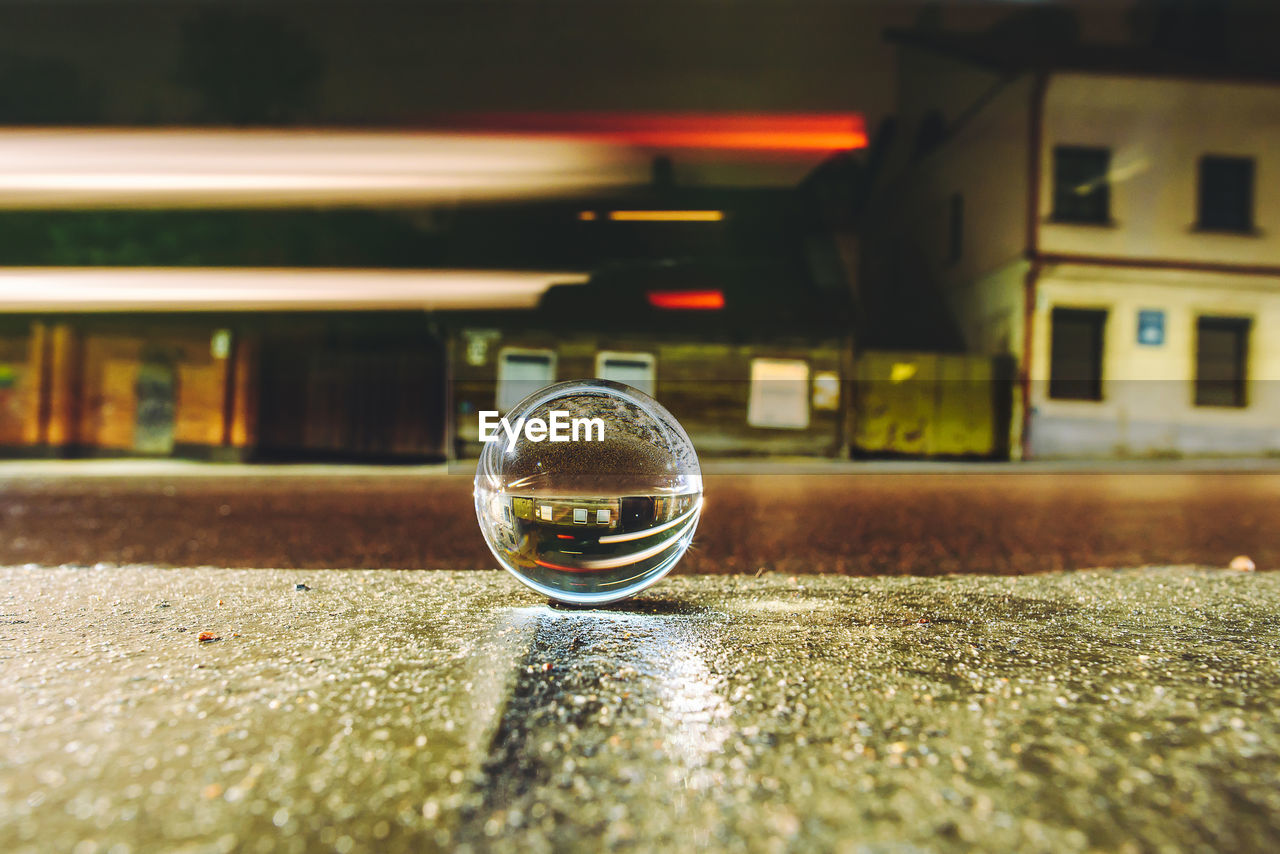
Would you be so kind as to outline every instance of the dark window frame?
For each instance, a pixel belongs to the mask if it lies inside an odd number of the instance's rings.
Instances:
[[[1053,400],[1100,402],[1104,399],[1103,391],[1106,344],[1106,331],[1110,313],[1107,308],[1081,308],[1057,305],[1050,311],[1050,353],[1048,397]],[[1093,339],[1087,342],[1087,352],[1067,353],[1067,332],[1074,335],[1089,334]],[[1083,364],[1086,368],[1087,376],[1078,376],[1080,371],[1074,370]]]
[[[1200,157],[1197,170],[1197,230],[1217,232],[1248,234],[1255,233],[1256,173],[1256,161],[1255,157],[1206,154]]]
[[[1215,315],[1196,316],[1194,357],[1193,404],[1197,407],[1235,409],[1248,408],[1249,357],[1253,327],[1252,317]],[[1203,346],[1207,331],[1216,334],[1235,335],[1231,357],[1233,363],[1228,376],[1205,375],[1209,358]]]
[[[1057,145],[1053,150],[1052,220],[1059,223],[1093,225],[1112,225],[1110,179],[1111,148],[1093,146]],[[1077,187],[1090,182],[1094,186],[1086,193],[1077,193]]]

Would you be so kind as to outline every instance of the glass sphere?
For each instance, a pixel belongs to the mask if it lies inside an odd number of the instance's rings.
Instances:
[[[518,403],[489,433],[478,463],[474,493],[477,516],[486,541],[500,564],[527,586],[555,600],[575,604],[600,604],[628,598],[658,581],[678,562],[692,540],[702,505],[702,478],[693,443],[673,416],[650,396],[623,384],[595,379],[559,383],[539,390]]]

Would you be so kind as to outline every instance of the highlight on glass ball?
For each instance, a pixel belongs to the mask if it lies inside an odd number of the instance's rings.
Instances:
[[[502,417],[496,412],[480,412],[480,434],[485,443],[478,464],[474,494],[477,517],[487,543],[501,565],[527,586],[555,600],[573,604],[603,604],[631,597],[658,581],[674,567],[691,543],[700,514],[703,494],[700,467],[692,442],[674,417],[655,400],[635,388],[605,380],[579,380],[545,387],[525,398]]]

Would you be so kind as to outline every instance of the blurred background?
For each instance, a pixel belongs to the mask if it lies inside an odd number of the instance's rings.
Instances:
[[[507,409],[532,386],[581,377],[615,378],[654,394],[685,424],[702,454],[986,459],[1272,455],[1280,450],[1280,342],[1268,329],[1280,323],[1280,197],[1269,177],[1280,153],[1280,66],[1273,49],[1277,15],[1268,4],[1204,0],[1113,2],[871,2],[867,0],[635,2],[3,2],[0,6],[0,454],[7,456],[142,456],[226,460],[439,461],[475,458],[479,409]]]
[[[0,796],[0,852],[723,850],[1267,851],[1280,836],[1280,618],[1280,262],[1280,5],[1273,0],[980,0],[0,0]],[[576,612],[516,587],[475,525],[479,417],[551,382],[595,376],[652,393],[687,429],[699,453],[707,501],[677,576],[631,603]],[[671,565],[647,534],[692,536],[691,494],[540,495],[540,522],[517,483],[488,510],[511,509],[499,548],[543,549],[535,566],[602,590],[625,560]]]

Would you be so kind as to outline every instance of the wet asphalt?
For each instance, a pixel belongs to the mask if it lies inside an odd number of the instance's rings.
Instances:
[[[1094,567],[1194,564],[1224,566],[1236,555],[1248,555],[1260,569],[1279,568],[1280,471],[1224,472],[1147,468],[1130,471],[1031,470],[1014,466],[908,472],[819,466],[805,472],[713,473],[705,476],[706,504],[694,545],[677,571],[696,574],[769,572],[865,575],[1014,574]],[[90,463],[87,468],[0,468],[0,564],[212,566],[223,567],[465,569],[496,568],[475,523],[469,474],[389,470],[308,470],[307,474],[237,468],[235,475],[204,476],[201,468],[140,470],[128,476],[100,476]]]
[[[1280,574],[1187,568],[1068,572],[1012,577],[673,576],[628,605],[602,610],[555,609],[502,573],[450,572],[13,567],[0,570],[0,845],[5,852],[466,851],[722,850],[727,851],[1266,851],[1280,834]]]
[[[1280,837],[1280,574],[1221,569],[1244,553],[1263,571],[1280,565],[1272,523],[1280,509],[1280,473],[1165,470],[782,471],[708,475],[706,511],[693,548],[672,577],[628,605],[588,611],[552,607],[501,572],[403,572],[492,568],[471,512],[469,477],[436,471],[289,469],[71,468],[41,465],[0,471],[0,573],[0,851],[533,851],[710,849],[731,851],[1072,850],[1262,851]]]

